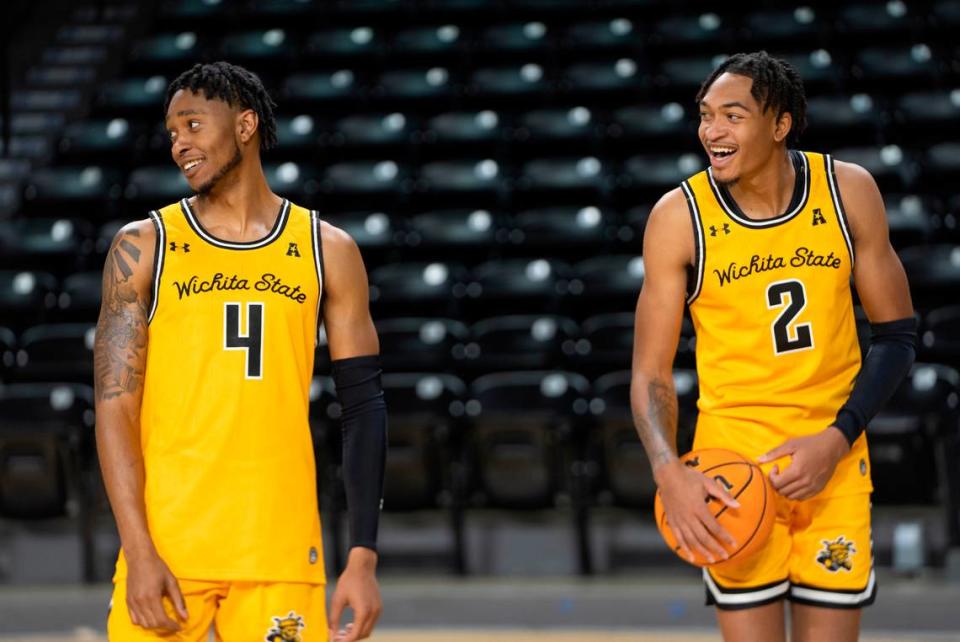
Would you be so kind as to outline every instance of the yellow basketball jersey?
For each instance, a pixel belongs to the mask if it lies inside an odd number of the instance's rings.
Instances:
[[[837,189],[832,159],[822,154],[791,152],[798,178],[793,201],[787,213],[769,220],[754,220],[745,216],[727,192],[715,183],[709,168],[682,183],[694,224],[696,257],[695,274],[688,302],[696,333],[696,360],[700,383],[699,413],[694,448],[728,447],[754,459],[790,438],[816,433],[830,425],[850,393],[861,365],[850,285],[855,250]],[[821,496],[871,491],[866,437],[862,434],[840,463]]]
[[[322,263],[315,213],[285,201],[271,232],[260,241],[244,243],[220,241],[202,227],[186,199],[150,214],[158,230],[152,306],[149,316],[147,363],[141,413],[141,436],[146,475],[145,500],[149,530],[159,553],[177,577],[208,580],[325,582],[313,449],[307,415],[322,286]],[[121,550],[116,576],[124,577],[127,567]]]

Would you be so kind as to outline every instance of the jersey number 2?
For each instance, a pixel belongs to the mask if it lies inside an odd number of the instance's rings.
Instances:
[[[246,333],[241,335],[241,303],[225,303],[224,322],[224,350],[246,350],[245,379],[262,379],[262,373],[264,303],[246,303]]]
[[[776,355],[802,350],[811,349],[814,345],[811,324],[807,323],[792,325],[793,322],[806,306],[806,295],[803,283],[797,279],[770,283],[767,289],[767,307],[771,309],[784,307],[784,309],[774,321],[771,328],[774,351]]]

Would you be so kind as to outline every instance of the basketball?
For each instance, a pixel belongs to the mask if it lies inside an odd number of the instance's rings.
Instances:
[[[748,556],[755,552],[764,544],[772,529],[775,515],[772,486],[766,476],[756,464],[737,453],[726,449],[705,449],[689,452],[680,458],[684,465],[694,468],[717,481],[724,488],[740,503],[740,508],[735,509],[712,497],[707,504],[720,525],[728,531],[737,543],[734,550],[727,549],[731,556],[716,565]],[[658,529],[671,550],[679,554],[679,547],[665,517],[659,491],[655,499],[655,518]],[[694,560],[686,560],[698,566],[710,566],[707,560],[695,551],[690,551]]]

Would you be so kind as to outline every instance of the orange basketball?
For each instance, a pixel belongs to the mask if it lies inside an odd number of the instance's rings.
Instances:
[[[721,525],[729,532],[736,542],[736,547],[728,550],[730,557],[719,564],[748,556],[755,552],[764,544],[773,527],[775,515],[772,486],[766,476],[756,464],[735,452],[723,449],[705,449],[689,452],[680,458],[684,465],[694,468],[717,481],[740,503],[740,508],[734,510],[715,498],[709,500],[708,507]],[[659,491],[655,499],[655,517],[658,529],[671,550],[679,554],[679,547],[666,521]],[[708,561],[696,552],[690,551],[694,556],[692,563],[698,566],[709,566]]]

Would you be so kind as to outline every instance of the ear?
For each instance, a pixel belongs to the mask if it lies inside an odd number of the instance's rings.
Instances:
[[[774,135],[775,141],[779,143],[785,140],[792,128],[792,115],[788,112],[784,112],[779,118],[776,124]]]
[[[245,144],[249,143],[254,137],[258,129],[259,121],[257,113],[251,109],[246,109],[238,114],[237,119],[237,134],[241,142]]]

